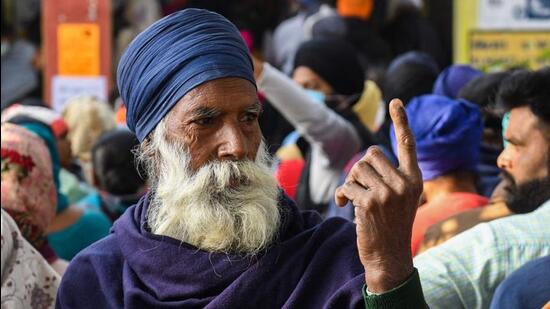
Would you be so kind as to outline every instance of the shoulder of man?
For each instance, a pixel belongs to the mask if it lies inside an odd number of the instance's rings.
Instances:
[[[419,271],[426,301],[430,307],[444,308],[465,307],[488,307],[495,289],[505,276],[530,260],[550,254],[549,241],[550,237],[546,227],[547,223],[550,218],[550,201],[532,213],[521,215],[515,215],[480,224],[415,257],[414,263]]]
[[[93,244],[79,253],[71,262],[63,277],[58,291],[56,303],[56,308],[99,308],[122,307],[122,304],[116,304],[110,303],[114,300],[122,300],[122,281],[123,260],[120,249],[113,234],[112,234]],[[120,297],[113,296],[120,294]]]

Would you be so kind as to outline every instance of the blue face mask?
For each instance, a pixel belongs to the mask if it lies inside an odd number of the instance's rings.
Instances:
[[[505,133],[509,124],[510,112],[508,112],[504,114],[502,121],[502,136],[505,136]],[[503,144],[505,148],[508,144],[505,139],[503,139]]]
[[[325,104],[325,98],[326,98],[324,93],[319,91],[308,89],[304,89],[310,98],[314,100],[317,103],[321,104]]]

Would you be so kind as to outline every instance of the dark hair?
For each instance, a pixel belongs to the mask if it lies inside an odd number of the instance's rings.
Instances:
[[[510,111],[511,109],[525,106],[529,106],[530,110],[546,125],[550,126],[550,67],[545,67],[536,71],[519,70],[513,73],[503,81],[498,93],[498,105],[506,111]]]
[[[308,67],[328,83],[334,89],[335,94],[348,95],[360,94],[364,91],[365,75],[360,63],[357,53],[352,45],[347,42],[340,39],[331,38],[331,39],[326,38],[324,39],[313,39],[305,42],[300,45],[295,55],[294,64],[294,69],[300,66]]]
[[[458,93],[458,98],[461,98],[478,105],[482,114],[485,128],[490,131],[492,136],[501,139],[502,125],[502,116],[499,112],[496,107],[497,94],[502,83],[511,73],[509,72],[500,72],[496,73],[491,73],[482,75],[475,78],[468,82]]]
[[[398,98],[402,100],[405,105],[414,97],[431,93],[435,81],[438,73],[428,66],[421,63],[411,62],[404,62],[393,68],[386,73],[382,87],[383,96],[385,101],[389,102],[390,99]]]
[[[114,195],[124,195],[135,194],[145,185],[145,181],[141,177],[142,173],[137,170],[135,157],[133,150],[139,143],[134,134],[126,130],[119,129],[107,132],[100,136],[94,145],[92,151],[92,161],[94,173],[97,181],[100,188]]]
[[[466,84],[458,93],[458,97],[465,99],[477,105],[482,108],[487,108],[495,104],[498,92],[502,81],[512,73],[507,72],[494,73],[484,74],[473,79]]]

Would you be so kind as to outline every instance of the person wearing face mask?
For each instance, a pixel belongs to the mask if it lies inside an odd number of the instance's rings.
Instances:
[[[296,53],[292,80],[266,63],[255,60],[255,73],[258,84],[258,88],[278,111],[295,127],[296,131],[301,137],[296,143],[301,146],[300,151],[305,163],[297,186],[296,199],[303,209],[312,209],[324,213],[337,185],[338,178],[347,161],[360,150],[375,143],[372,135],[354,112],[352,107],[359,100],[364,89],[364,72],[353,47],[344,41],[333,39],[313,39],[302,44]]]

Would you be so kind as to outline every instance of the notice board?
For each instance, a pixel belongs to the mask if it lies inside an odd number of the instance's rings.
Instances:
[[[45,60],[44,75],[44,101],[58,109],[62,109],[63,103],[58,101],[69,93],[86,94],[89,89],[95,89],[95,93],[88,93],[96,96],[101,89],[100,97],[107,98],[112,88],[111,21],[111,0],[42,0],[43,28],[43,44],[42,48]],[[71,89],[71,92],[57,93],[52,93],[61,89]]]
[[[546,0],[454,0],[453,13],[453,57],[455,63],[470,63],[480,68],[489,70],[520,65],[535,69],[547,64],[550,57],[550,2]]]
[[[550,32],[541,31],[537,32],[511,31],[487,32],[489,31],[472,31],[470,34],[470,63],[476,67],[485,68],[490,68],[499,67],[500,65],[529,67],[534,69],[550,65]]]

